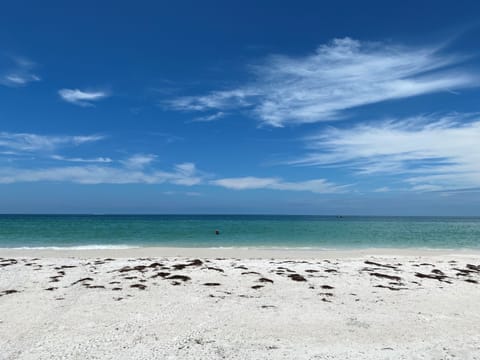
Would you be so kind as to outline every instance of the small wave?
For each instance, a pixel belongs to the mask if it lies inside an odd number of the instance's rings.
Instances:
[[[4,248],[2,249],[19,250],[102,250],[111,249],[115,250],[128,249],[138,248],[141,246],[119,245],[100,245],[102,244],[95,245],[91,245],[69,246],[49,246],[27,247],[12,247]]]

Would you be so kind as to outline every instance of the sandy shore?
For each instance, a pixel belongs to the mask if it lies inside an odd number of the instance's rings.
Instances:
[[[303,251],[227,249],[155,249],[59,251],[45,250],[0,250],[0,359],[454,359],[480,359],[480,254],[466,251],[384,250],[307,252]]]

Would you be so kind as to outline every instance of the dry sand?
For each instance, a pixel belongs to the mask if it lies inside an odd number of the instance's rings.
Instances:
[[[480,256],[477,252],[373,250],[345,252],[317,252],[222,249],[224,250],[159,249],[144,249],[79,251],[0,250],[0,359],[480,359]]]

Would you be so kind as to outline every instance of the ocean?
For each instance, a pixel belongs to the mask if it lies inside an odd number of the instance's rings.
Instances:
[[[273,216],[237,215],[0,215],[0,248],[122,248],[155,246],[178,247],[207,247],[218,248],[227,247],[331,249],[350,249],[375,247],[390,248],[429,248],[450,249],[467,248],[480,249],[480,217],[399,217]]]

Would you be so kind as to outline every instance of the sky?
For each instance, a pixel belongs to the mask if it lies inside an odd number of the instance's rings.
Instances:
[[[96,213],[270,214],[480,216],[480,3],[474,1],[249,1],[81,1],[19,1],[2,3],[0,13],[0,213]]]

